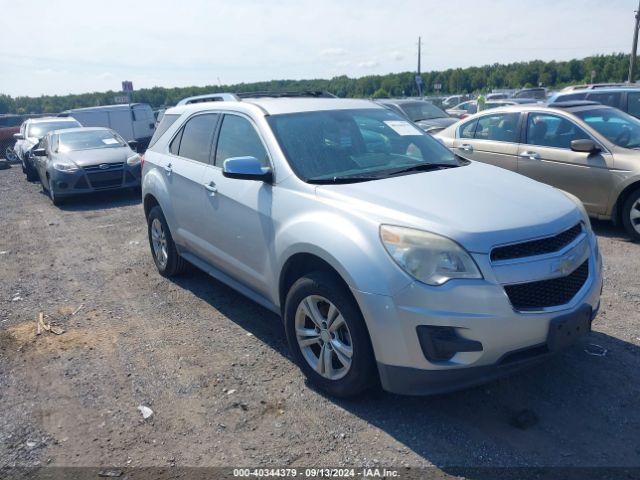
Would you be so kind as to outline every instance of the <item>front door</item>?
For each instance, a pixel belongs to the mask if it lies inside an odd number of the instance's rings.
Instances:
[[[605,214],[607,208],[609,193],[612,187],[612,177],[609,169],[613,167],[613,157],[605,150],[595,153],[574,152],[571,148],[571,141],[578,139],[592,139],[582,128],[568,118],[555,114],[530,112],[527,117],[525,138],[520,146],[518,156],[518,172],[526,176],[574,194],[581,200],[590,214]]]
[[[219,269],[264,296],[270,292],[271,287],[267,282],[267,273],[270,269],[269,258],[269,249],[273,248],[273,224],[271,218],[272,196],[273,187],[260,181],[227,178],[223,176],[222,169],[225,160],[232,157],[252,156],[263,162],[264,166],[271,166],[267,151],[252,122],[246,117],[234,114],[224,114],[217,139],[215,154],[215,164],[206,167],[201,192],[205,197],[204,217],[208,220],[202,224],[208,252],[207,258]]]

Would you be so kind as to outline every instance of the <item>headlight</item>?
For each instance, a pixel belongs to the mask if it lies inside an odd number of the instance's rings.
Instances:
[[[52,164],[53,168],[59,171],[66,172],[74,172],[78,170],[78,168],[76,165],[68,163],[62,163],[56,162]]]
[[[139,164],[141,160],[141,159],[139,154],[135,154],[127,158],[127,165],[131,166],[135,166]]]
[[[421,282],[434,286],[441,285],[452,279],[479,279],[483,278],[478,268],[472,258],[460,245],[445,237],[428,232],[402,227],[383,225],[380,228],[380,236],[384,247],[398,265],[410,275]]]

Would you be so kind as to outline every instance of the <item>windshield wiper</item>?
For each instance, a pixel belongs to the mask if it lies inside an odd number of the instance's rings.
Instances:
[[[380,177],[364,176],[334,176],[336,177],[332,177],[310,178],[305,181],[311,184],[343,184],[356,183],[380,179]]]
[[[459,165],[448,163],[424,163],[391,171],[386,173],[387,176],[391,176],[420,171],[427,171],[458,167]]]

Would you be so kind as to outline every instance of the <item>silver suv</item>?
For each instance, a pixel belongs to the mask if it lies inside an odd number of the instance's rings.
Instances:
[[[166,277],[180,273],[187,261],[282,316],[292,355],[304,374],[318,387],[336,396],[354,395],[379,382],[388,391],[407,394],[429,394],[466,387],[511,372],[563,349],[588,332],[598,309],[602,284],[600,255],[586,212],[576,197],[517,174],[485,164],[461,160],[439,142],[397,114],[370,101],[323,98],[262,98],[181,105],[167,111],[143,160],[143,200],[152,255],[159,272]]]

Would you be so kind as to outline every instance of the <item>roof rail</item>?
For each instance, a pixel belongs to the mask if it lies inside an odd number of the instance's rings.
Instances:
[[[604,83],[582,84],[568,86],[562,89],[561,92],[567,92],[581,90],[590,90],[612,88],[640,88],[640,84],[624,82],[625,83]]]
[[[275,98],[294,97],[328,98],[336,98],[336,96],[326,91],[312,91],[281,92],[262,91],[254,92],[243,92],[234,94],[240,99],[247,98],[260,98],[271,97]]]

